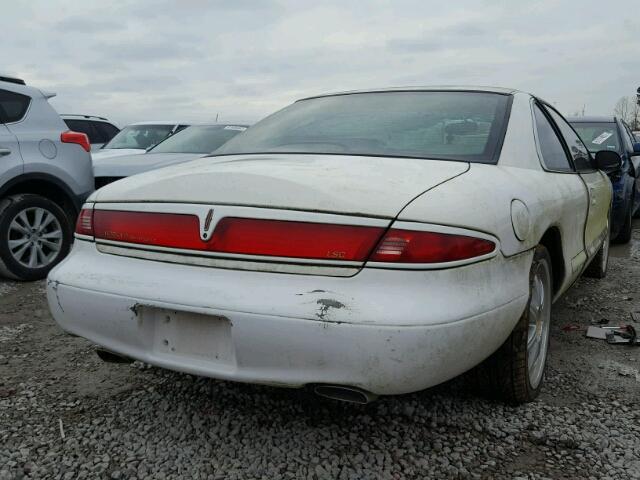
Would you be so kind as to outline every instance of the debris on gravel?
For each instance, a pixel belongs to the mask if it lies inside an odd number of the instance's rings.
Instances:
[[[585,338],[584,332],[590,324],[607,317],[612,324],[629,321],[631,312],[640,310],[640,264],[637,260],[638,230],[633,244],[619,256],[612,256],[606,280],[581,279],[554,307],[550,360],[543,392],[537,401],[516,408],[477,397],[461,378],[434,389],[410,395],[384,398],[362,407],[317,398],[307,391],[234,384],[167,371],[136,362],[131,365],[102,364],[89,342],[63,333],[48,315],[43,283],[19,284],[0,280],[0,480],[31,478],[72,479],[402,479],[406,478],[513,479],[581,478],[640,479],[640,380],[640,349]],[[562,331],[563,324],[578,324],[579,330]]]

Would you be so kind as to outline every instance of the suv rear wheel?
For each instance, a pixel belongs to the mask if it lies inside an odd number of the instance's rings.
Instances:
[[[42,196],[30,194],[22,194],[9,197],[5,199],[8,203],[0,214],[0,258],[3,264],[2,273],[18,280],[35,280],[45,278],[49,271],[66,256],[70,248],[72,237],[71,225],[68,217],[62,208],[52,201]]]

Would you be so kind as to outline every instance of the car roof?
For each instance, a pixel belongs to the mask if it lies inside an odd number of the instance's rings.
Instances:
[[[608,116],[602,115],[604,116],[581,116],[565,117],[569,122],[573,122],[577,123],[586,122],[611,123],[616,121],[616,116]]]
[[[60,114],[60,116],[64,119],[80,119],[95,120],[109,122],[108,118],[97,116],[92,115],[74,114]]]
[[[245,122],[205,122],[203,123],[193,123],[189,125],[189,127],[200,126],[232,126],[245,127],[247,128],[251,125]]]
[[[192,122],[168,121],[143,121],[141,122],[137,122],[128,124],[127,126],[142,125],[191,125],[194,123]]]
[[[298,101],[324,97],[346,95],[366,93],[404,92],[431,91],[458,91],[477,92],[496,93],[506,95],[515,93],[520,91],[510,88],[490,86],[477,86],[469,85],[465,86],[445,85],[435,86],[409,86],[401,87],[379,88],[359,90],[344,91],[310,96],[299,99]]]
[[[22,85],[26,85],[26,83],[23,79],[19,78],[16,77],[12,75],[6,74],[0,72],[0,82],[5,82]]]

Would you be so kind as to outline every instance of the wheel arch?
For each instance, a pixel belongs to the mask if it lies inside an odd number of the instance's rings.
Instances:
[[[64,211],[68,213],[70,221],[73,224],[80,208],[77,198],[65,183],[54,176],[43,173],[31,173],[21,175],[14,178],[5,184],[0,189],[0,198],[18,194],[33,194],[40,195],[49,199],[59,205]]]

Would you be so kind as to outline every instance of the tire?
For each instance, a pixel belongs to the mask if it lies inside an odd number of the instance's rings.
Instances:
[[[533,401],[538,395],[542,386],[548,353],[551,304],[553,292],[552,285],[552,265],[550,255],[544,246],[540,245],[536,247],[529,276],[530,286],[530,298],[523,313],[511,334],[499,349],[479,366],[474,374],[475,381],[483,392],[489,396],[515,405]],[[530,333],[530,319],[537,327]],[[529,348],[530,336],[533,341]],[[531,358],[532,366],[528,366]],[[538,349],[533,348],[536,344]]]
[[[607,272],[609,257],[610,235],[610,228],[607,224],[607,233],[602,245],[595,256],[585,270],[583,275],[587,277],[600,279],[605,278]]]
[[[633,202],[632,200],[625,214],[625,220],[623,225],[618,235],[614,238],[615,243],[622,244],[626,244],[631,240],[632,234],[632,220],[633,216],[632,207]]]
[[[32,194],[20,194],[8,197],[4,201],[6,206],[0,213],[0,250],[1,270],[5,275],[18,280],[29,281],[45,278],[51,269],[57,264],[68,254],[72,240],[72,229],[68,215],[59,205],[44,197]]]

